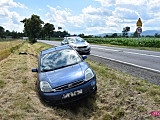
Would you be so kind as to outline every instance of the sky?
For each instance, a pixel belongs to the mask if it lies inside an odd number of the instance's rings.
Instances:
[[[78,34],[93,35],[105,33],[121,33],[124,27],[130,26],[130,32],[135,32],[137,27],[136,24],[139,17],[142,22],[142,31],[149,30],[160,30],[160,0],[0,0],[0,25],[6,30],[12,31],[23,32],[24,26],[20,21],[26,18],[30,18],[32,14],[40,16],[40,19],[46,23],[52,23],[55,27],[55,31],[57,31],[58,27],[62,27],[62,31],[66,31],[72,34]]]

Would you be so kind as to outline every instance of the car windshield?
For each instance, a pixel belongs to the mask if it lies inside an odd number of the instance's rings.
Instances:
[[[63,50],[56,51],[43,55],[41,58],[41,63],[40,68],[42,72],[50,71],[58,69],[69,66],[76,64],[82,61],[81,57],[73,50],[71,49],[65,49]]]
[[[75,37],[73,38],[68,38],[68,42],[70,43],[81,42],[85,42],[85,40],[83,38],[79,37]]]
[[[85,42],[85,40],[83,38],[77,37],[76,38],[76,42]]]

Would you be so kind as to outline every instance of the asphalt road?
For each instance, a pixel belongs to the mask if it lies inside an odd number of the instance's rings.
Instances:
[[[130,71],[130,73],[133,72],[137,77],[137,74],[139,74],[138,78],[139,77],[146,79],[148,79],[153,83],[160,84],[160,52],[149,51],[143,50],[139,50],[123,48],[111,47],[96,45],[91,45],[91,56],[93,56],[94,57],[89,57],[93,59],[100,58],[96,60],[98,61],[102,61],[102,59],[108,60],[106,62],[106,63],[110,61],[112,61],[112,64],[111,62],[109,63],[113,65],[111,66],[117,66],[115,67],[123,71]],[[41,42],[42,42],[56,46],[60,46],[60,42],[54,41],[45,41],[41,40]],[[122,64],[120,66],[116,63]],[[135,73],[135,71],[139,72],[140,73]],[[123,63],[125,66],[122,66]],[[127,67],[130,66],[132,67]],[[121,69],[122,68],[124,69]]]
[[[97,56],[105,58],[119,62],[120,62],[132,65],[146,69],[152,70],[155,71],[160,72],[160,52],[156,52],[141,50],[128,49],[124,48],[110,47],[103,46],[97,45],[92,45],[92,50],[91,54]]]

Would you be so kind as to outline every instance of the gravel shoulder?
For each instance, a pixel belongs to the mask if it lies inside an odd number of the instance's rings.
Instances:
[[[110,60],[111,59],[107,59],[91,55],[88,56],[89,59],[94,61],[97,62],[102,63],[117,70],[121,71],[128,74],[132,75],[141,79],[146,80],[154,84],[160,85],[160,73],[158,72],[153,71],[137,67],[136,67],[132,65],[122,63]]]

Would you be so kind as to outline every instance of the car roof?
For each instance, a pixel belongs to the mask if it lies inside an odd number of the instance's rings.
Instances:
[[[70,45],[62,45],[64,46],[59,46],[51,48],[44,50],[42,50],[40,54],[42,55],[45,54],[56,51],[65,49],[72,48]]]
[[[70,36],[68,37],[63,37],[68,39],[69,38],[81,38],[78,36]]]

